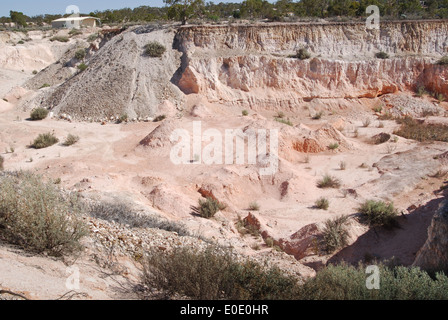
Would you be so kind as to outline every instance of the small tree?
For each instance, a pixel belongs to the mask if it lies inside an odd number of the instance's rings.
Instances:
[[[26,18],[26,16],[21,12],[14,11],[10,11],[10,15],[11,21],[20,27],[27,27]]]
[[[168,10],[168,18],[183,22],[182,25],[186,25],[187,21],[192,18],[198,15],[201,11],[202,7],[204,7],[204,0],[164,0],[164,3],[170,7]]]

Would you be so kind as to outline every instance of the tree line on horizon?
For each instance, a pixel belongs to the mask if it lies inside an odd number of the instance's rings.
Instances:
[[[379,6],[381,16],[392,19],[400,18],[419,19],[439,19],[448,18],[448,0],[313,0],[279,0],[274,3],[263,0],[246,0],[240,3],[215,3],[202,0],[164,0],[166,6],[160,7],[141,6],[133,9],[127,8],[112,10],[97,11],[81,15],[88,15],[100,18],[104,24],[177,20],[185,24],[188,20],[197,19],[216,21],[230,19],[267,19],[271,21],[284,21],[296,17],[308,17],[325,18],[340,17],[357,18],[366,16],[366,8],[371,5]],[[20,27],[26,27],[28,22],[40,26],[50,24],[52,20],[69,16],[65,15],[46,14],[34,16],[26,16],[21,12],[11,11],[9,17],[0,17],[0,23],[8,23],[13,22]]]

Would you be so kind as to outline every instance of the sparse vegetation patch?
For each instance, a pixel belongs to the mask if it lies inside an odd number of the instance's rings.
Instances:
[[[397,215],[397,211],[392,203],[386,203],[383,201],[368,200],[364,202],[358,210],[361,215],[360,221],[373,227],[378,226],[383,226],[389,228],[397,227],[397,223],[396,219]]]
[[[40,253],[44,252],[56,256],[66,255],[81,249],[80,239],[87,235],[88,230],[80,215],[80,203],[75,196],[63,196],[57,188],[51,181],[45,183],[42,177],[26,172],[14,172],[0,175],[0,224],[0,236],[11,243],[20,245],[27,250]]]

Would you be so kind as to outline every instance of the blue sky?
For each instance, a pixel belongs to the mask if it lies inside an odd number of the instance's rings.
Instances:
[[[128,0],[124,1],[112,0],[72,0],[68,1],[54,0],[17,0],[13,1],[0,1],[0,16],[9,16],[10,10],[19,11],[29,16],[32,16],[46,13],[53,14],[64,14],[67,7],[71,5],[75,5],[79,8],[81,13],[88,13],[96,10],[115,9],[119,9],[127,7],[132,8],[144,5],[159,7],[164,5],[163,0]],[[212,2],[242,2],[242,0],[220,0]]]

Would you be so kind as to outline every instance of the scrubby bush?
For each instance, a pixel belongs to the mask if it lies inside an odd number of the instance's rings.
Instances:
[[[69,40],[69,38],[65,36],[55,36],[51,38],[50,39],[51,42],[57,41],[60,42],[68,42]]]
[[[89,35],[89,37],[87,39],[88,42],[92,42],[96,40],[99,36],[97,33],[96,33]]]
[[[255,211],[259,211],[260,209],[260,205],[255,201],[254,201],[250,203],[249,206],[249,210]]]
[[[166,52],[166,47],[158,42],[154,41],[147,44],[144,49],[145,49],[144,54],[150,57],[154,57],[158,58],[163,56],[162,55]]]
[[[328,253],[332,253],[337,250],[343,248],[347,245],[349,234],[346,225],[348,218],[347,216],[342,216],[330,219],[325,222],[325,226],[322,232],[322,244],[323,250]]]
[[[392,203],[386,203],[383,201],[368,200],[364,202],[358,210],[361,215],[361,222],[362,222],[371,226],[382,226],[390,228],[398,226],[396,220],[397,215],[397,211]]]
[[[424,86],[419,86],[418,88],[417,86],[416,94],[418,97],[422,97],[427,94],[428,94],[428,93],[425,88]]]
[[[301,60],[305,60],[311,58],[311,54],[304,48],[300,48],[293,57]]]
[[[439,65],[448,65],[448,56],[445,56],[441,58],[437,63]]]
[[[291,126],[293,126],[293,123],[288,119],[290,118],[286,119],[276,117],[275,120],[278,122]]]
[[[76,144],[79,140],[80,139],[79,137],[75,135],[69,134],[63,143],[64,146],[70,146]]]
[[[319,181],[318,180],[317,187],[322,188],[339,188],[341,184],[339,179],[336,178],[327,174]]]
[[[39,72],[37,70],[33,70],[32,74],[35,75]]]
[[[80,71],[81,72],[85,71],[88,67],[89,66],[84,63],[82,63],[78,65],[78,68]]]
[[[80,49],[75,52],[75,58],[78,60],[82,60],[86,57],[86,53],[85,49]]]
[[[428,141],[439,141],[448,142],[448,126],[441,124],[427,124],[421,123],[409,117],[405,117],[401,119],[397,119],[397,122],[402,125],[399,129],[394,132],[394,134],[401,136],[407,139],[411,139],[416,140],[421,142]]]
[[[3,156],[0,155],[0,171],[3,171],[4,169],[4,160]]]
[[[243,116],[248,116],[249,112],[247,110],[243,110],[242,113]]]
[[[31,119],[32,120],[34,121],[41,120],[45,119],[48,115],[49,111],[47,109],[43,108],[37,108],[32,111],[30,115]]]
[[[46,87],[51,87],[51,85],[47,83],[46,83],[42,85],[39,89],[48,88]]]
[[[30,251],[41,253],[45,252],[55,256],[60,256],[74,252],[81,249],[80,239],[89,233],[87,227],[80,216],[80,203],[75,196],[63,196],[52,182],[45,182],[42,177],[26,172],[17,172],[0,175],[0,236],[12,244],[17,244]]]
[[[239,233],[244,236],[244,235],[249,234],[255,237],[259,237],[260,235],[260,230],[255,226],[254,225],[249,223],[245,220],[238,216],[238,219],[235,225],[236,228]]]
[[[335,150],[339,148],[339,145],[336,141],[335,143],[332,143],[327,147],[331,150]]]
[[[41,149],[49,147],[59,142],[59,139],[55,137],[53,133],[45,133],[43,134],[39,134],[37,138],[35,139],[33,143],[30,147],[37,149]]]
[[[168,298],[177,295],[197,300],[216,300],[220,299],[237,300],[258,300],[297,299],[299,290],[298,278],[284,274],[276,267],[269,267],[250,260],[244,260],[238,261],[230,250],[214,246],[210,246],[203,250],[199,250],[187,247],[178,247],[168,252],[162,252],[156,251],[150,252],[145,261],[143,270],[142,285],[159,290]]]
[[[329,206],[329,200],[323,197],[320,197],[315,203],[315,207],[319,209],[328,210]]]
[[[366,285],[366,281],[369,274],[366,274],[366,266],[362,265],[355,267],[344,264],[339,265],[330,265],[318,272],[316,277],[308,279],[301,289],[301,298],[308,300],[435,300],[448,299],[448,277],[442,273],[437,274],[433,279],[426,272],[414,267],[411,268],[400,266],[389,267],[384,264],[378,264],[380,279],[380,289],[369,290]]]
[[[159,115],[161,116],[157,116],[153,121],[154,122],[158,122],[162,121],[166,119],[166,115]]]
[[[388,54],[385,52],[382,51],[375,54],[375,56],[376,58],[381,59],[387,59],[389,58],[389,54]]]
[[[200,199],[199,200],[199,212],[202,218],[210,218],[214,216],[220,209],[220,206],[218,201],[212,198],[208,197],[206,200]]]
[[[87,210],[90,216],[107,221],[113,221],[120,224],[128,226],[131,228],[142,228],[159,229],[177,233],[181,236],[189,236],[190,234],[184,225],[152,215],[148,215],[136,212],[134,209],[125,203],[119,202],[104,201],[91,204]]]
[[[122,114],[117,121],[117,123],[129,122],[128,121],[129,118],[127,114]]]

